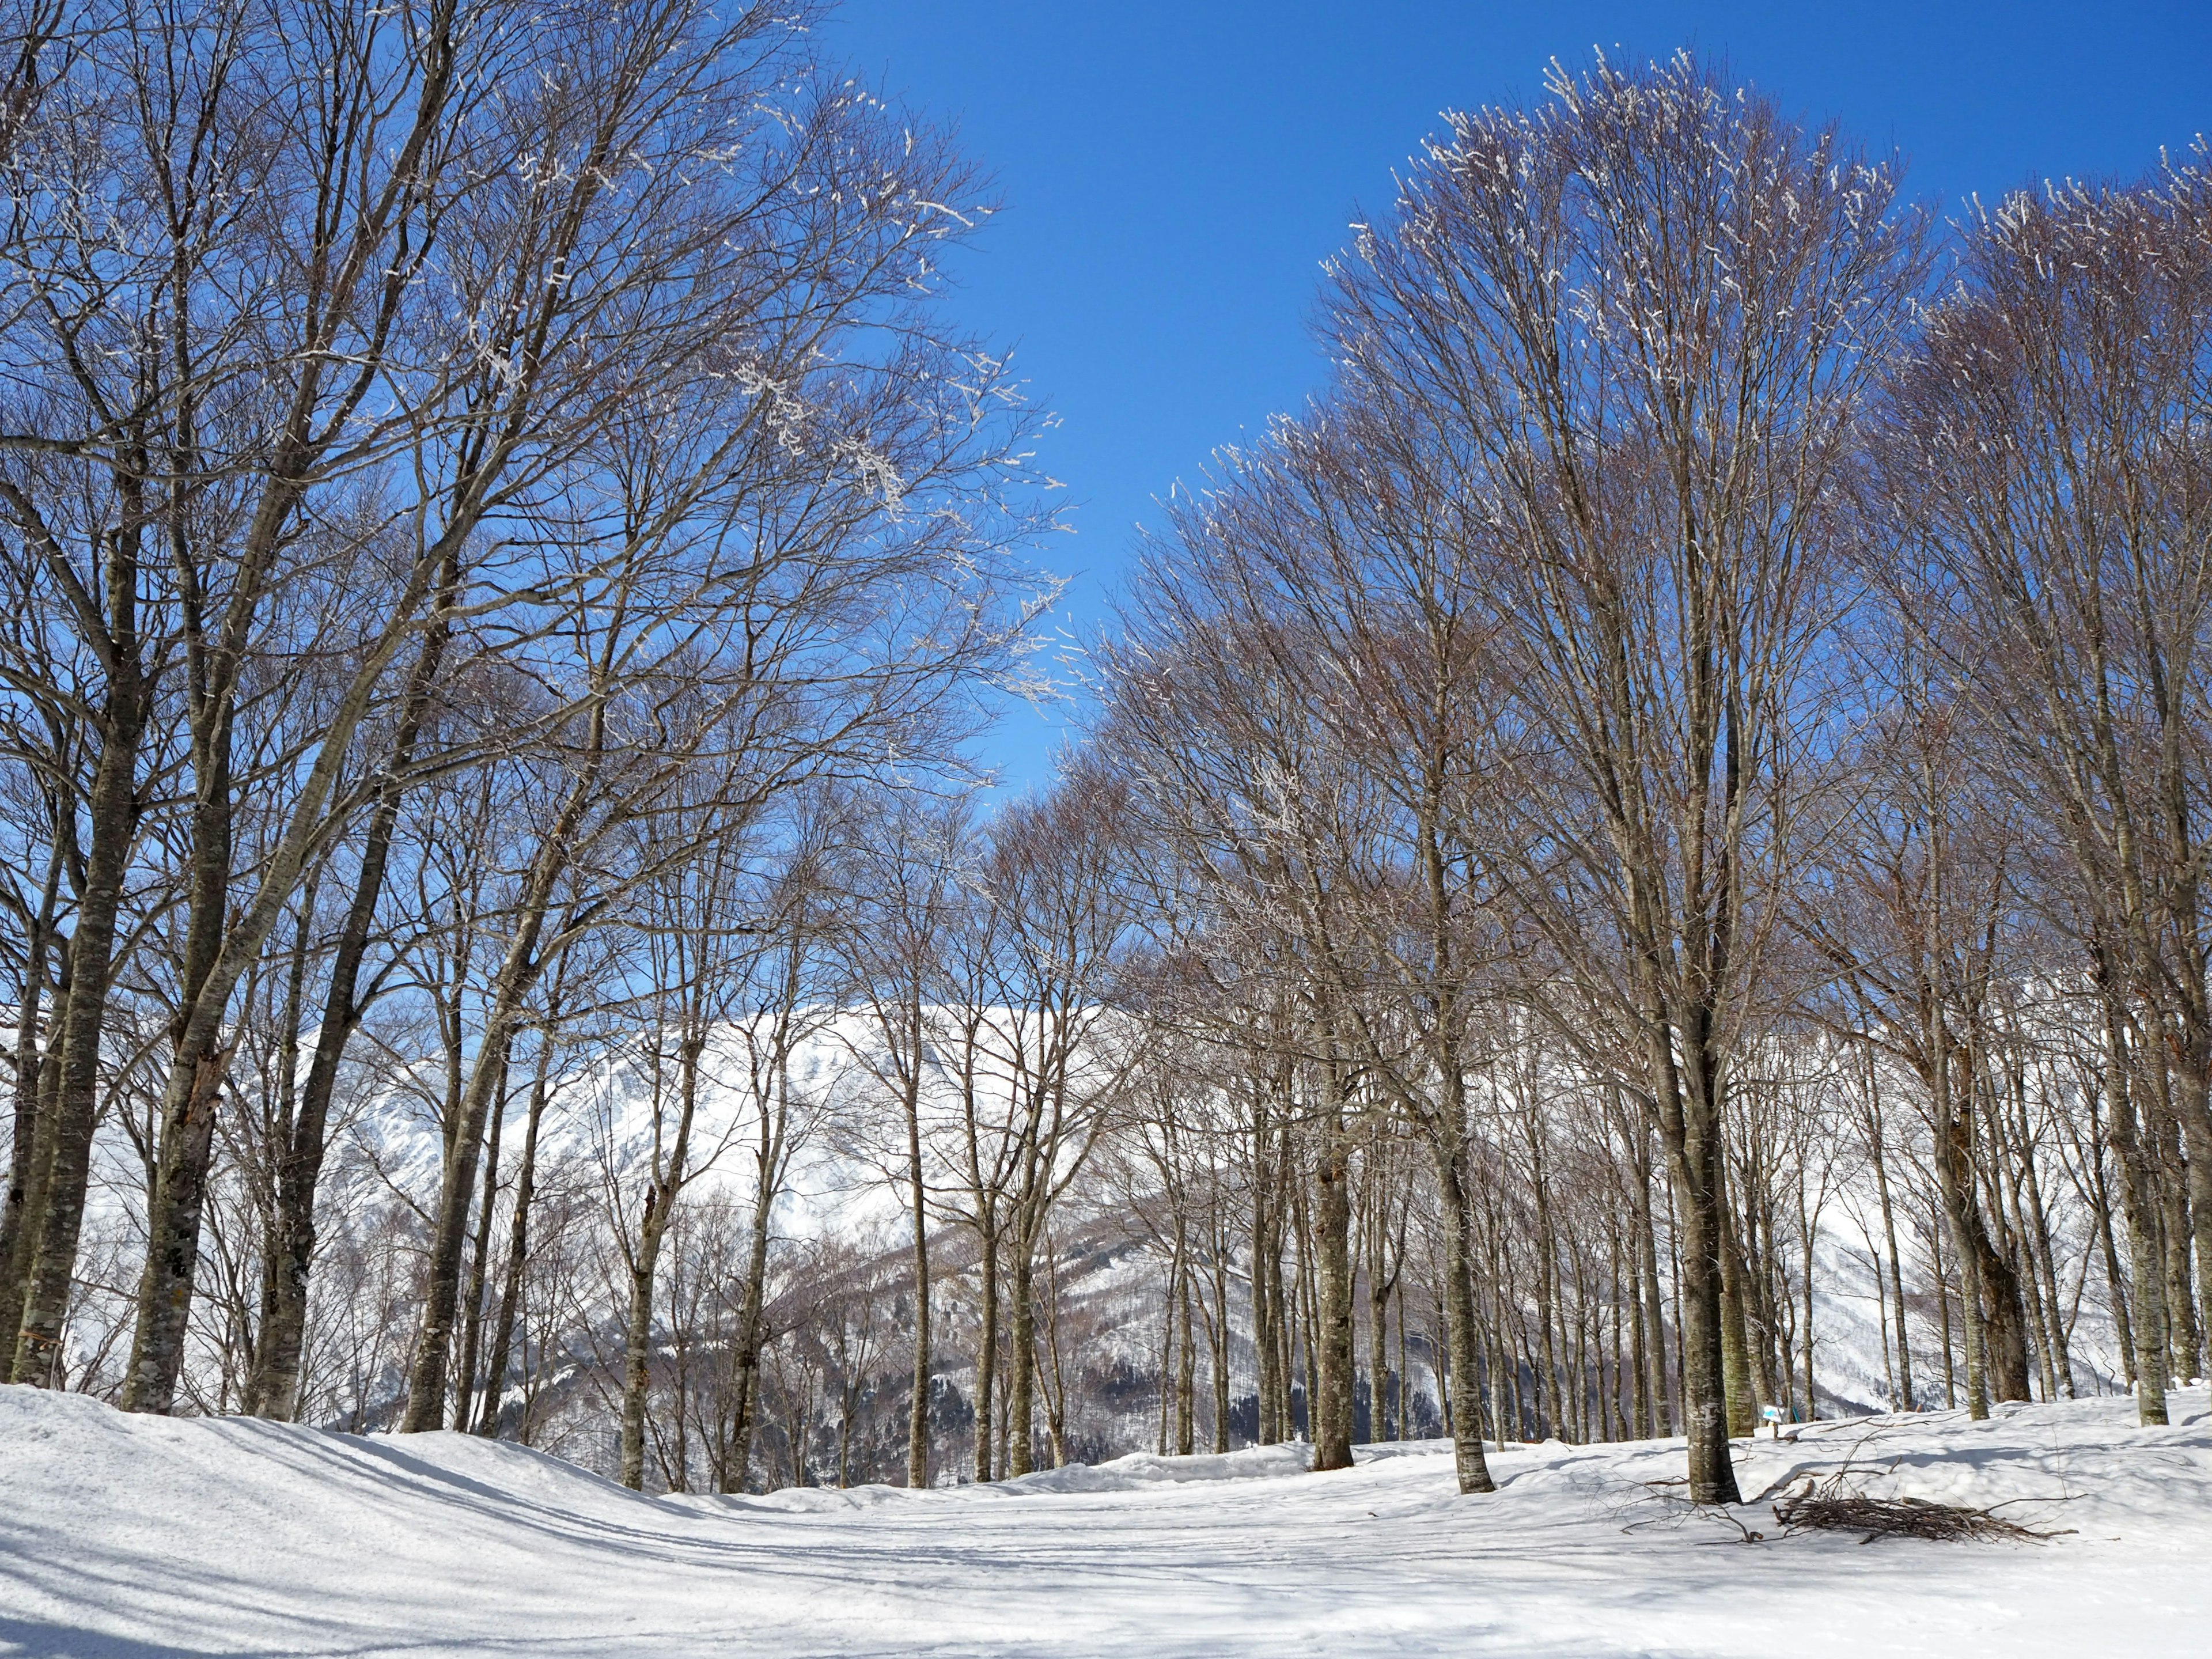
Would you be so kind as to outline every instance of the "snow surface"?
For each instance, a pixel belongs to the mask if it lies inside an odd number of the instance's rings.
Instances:
[[[2202,1655],[2212,1648],[2212,1415],[2202,1390],[2173,1397],[2174,1427],[2139,1429],[2124,1400],[2011,1407],[1979,1425],[1954,1413],[1809,1425],[1794,1440],[1739,1443],[1740,1478],[1752,1495],[1852,1459],[1872,1492],[2008,1507],[2008,1518],[2073,1533],[2040,1544],[1948,1544],[1826,1535],[1777,1538],[1765,1502],[1735,1512],[1768,1541],[1744,1544],[1738,1525],[1671,1505],[1645,1484],[1680,1476],[1680,1443],[1516,1447],[1494,1457],[1498,1495],[1459,1498],[1442,1443],[1364,1448],[1353,1471],[1308,1476],[1297,1446],[1183,1459],[1135,1456],[981,1488],[781,1492],[767,1498],[637,1497],[547,1455],[449,1434],[363,1438],[250,1420],[129,1418],[90,1398],[0,1388],[0,1653],[135,1659],[157,1655],[579,1656],[1386,1655],[1643,1656],[1704,1655]]]

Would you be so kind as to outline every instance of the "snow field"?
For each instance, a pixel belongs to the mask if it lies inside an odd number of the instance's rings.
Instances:
[[[168,1655],[525,1656],[1103,1656],[1491,1654],[1582,1659],[1689,1655],[2189,1656],[2212,1650],[2212,1412],[2202,1390],[2175,1396],[2173,1427],[2139,1429],[2124,1399],[2005,1407],[1979,1425],[1954,1413],[1808,1425],[1795,1440],[1739,1442],[1742,1528],[1694,1513],[1660,1495],[1682,1471],[1680,1443],[1516,1447],[1493,1456],[1497,1495],[1459,1498],[1443,1443],[1363,1448],[1354,1470],[1308,1477],[1299,1446],[1180,1459],[1137,1455],[980,1488],[782,1492],[765,1498],[639,1497],[547,1455],[453,1435],[362,1438],[251,1420],[128,1418],[89,1398],[0,1388],[0,1654],[120,1659]],[[1849,1459],[1867,1492],[1990,1506],[2027,1526],[2074,1530],[2040,1545],[1944,1544],[1830,1534],[1777,1538],[1766,1496]]]

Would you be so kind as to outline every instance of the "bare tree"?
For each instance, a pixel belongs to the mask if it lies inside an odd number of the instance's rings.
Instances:
[[[1455,115],[1335,274],[1325,330],[1352,399],[1394,432],[1457,509],[1456,535],[1493,550],[1497,613],[1527,727],[1547,743],[1555,787],[1518,792],[1529,805],[1504,841],[1525,854],[1513,887],[1529,925],[1616,1019],[1643,1066],[1624,1080],[1646,1102],[1666,1150],[1683,1232],[1683,1358],[1692,1496],[1701,1503],[1735,1499],[1722,1375],[1723,1129],[1728,1074],[1789,842],[1791,782],[1807,734],[1799,689],[1830,617],[1831,526],[1875,378],[1899,332],[1921,269],[1913,226],[1892,216],[1896,178],[1827,132],[1804,134],[1768,101],[1686,56],[1645,69],[1554,70],[1540,107]]]
[[[856,1057],[898,1107],[896,1178],[903,1182],[910,1233],[914,1341],[908,1417],[907,1485],[916,1489],[928,1486],[933,1355],[929,1185],[923,1145],[923,1092],[935,1060],[931,1041],[935,999],[943,993],[939,953],[963,899],[962,886],[973,832],[968,811],[958,804],[934,809],[905,791],[858,805],[849,862],[855,906],[845,939],[851,958],[853,994],[864,1018],[866,1036]]]
[[[723,1121],[718,1139],[701,1146],[696,1140],[702,1086],[719,1084],[707,1059],[708,1045],[739,1006],[739,991],[769,940],[761,921],[767,909],[744,868],[753,824],[724,820],[713,823],[696,854],[668,870],[641,896],[650,918],[640,940],[650,963],[649,1027],[641,1039],[645,1103],[641,1127],[637,1111],[605,1102],[614,1121],[602,1124],[599,1150],[610,1215],[627,1280],[620,1421],[620,1480],[642,1490],[655,1319],[655,1289],[662,1248],[686,1187],[713,1170],[738,1129],[734,1116]],[[696,845],[698,829],[678,817],[665,827]]]
[[[2202,147],[2133,187],[2063,186],[1978,210],[1965,228],[1961,283],[1931,313],[1910,363],[1897,375],[1884,446],[1893,532],[1884,574],[1990,736],[2003,780],[2025,814],[2067,850],[2095,983],[2109,999],[2110,1060],[2130,1058],[2147,1108],[2176,1123],[2187,1146],[2187,1231],[2193,1231],[2202,1312],[2191,1318],[2186,1284],[2173,1322],[2212,1329],[2212,1011],[2203,882],[2204,641],[2212,605],[2212,496],[2201,418],[2212,379],[2212,161]],[[2109,1119],[2130,1145],[2133,1109],[2122,1084]],[[2140,1155],[2124,1190],[2144,1205]],[[2144,1420],[2162,1420],[2162,1402],[2145,1388]]]

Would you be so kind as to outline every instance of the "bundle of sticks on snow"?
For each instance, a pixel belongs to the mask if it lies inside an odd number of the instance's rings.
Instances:
[[[2032,1530],[1981,1509],[1948,1505],[1914,1498],[1881,1498],[1820,1491],[1808,1488],[1774,1504],[1774,1516],[1787,1531],[1812,1530],[1861,1531],[1863,1544],[1887,1536],[1908,1536],[1939,1540],[2045,1540],[2057,1534]]]

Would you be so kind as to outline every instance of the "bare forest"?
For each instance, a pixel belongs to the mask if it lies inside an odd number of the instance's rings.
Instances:
[[[989,228],[994,188],[942,133],[818,58],[805,7],[492,0],[15,0],[0,83],[0,994],[12,1069],[0,1376],[158,1413],[246,1413],[358,1431],[453,1431],[538,1446],[655,1492],[994,1480],[1136,1450],[1187,1455],[1304,1438],[1325,1471],[1366,1441],[1449,1437],[1461,1492],[1491,1489],[1486,1444],[1683,1437],[1696,1501],[1736,1501],[1729,1445],[1770,1420],[2129,1393],[2153,1424],[2212,1337],[2212,155],[1940,212],[1916,204],[1898,167],[1696,58],[1554,68],[1534,100],[1446,116],[1324,272],[1316,314],[1326,387],[1163,500],[1109,625],[1073,657],[1089,733],[1036,793],[990,788],[976,743],[1009,697],[1054,696],[1048,421],[1006,357],[949,320],[944,261]]]

